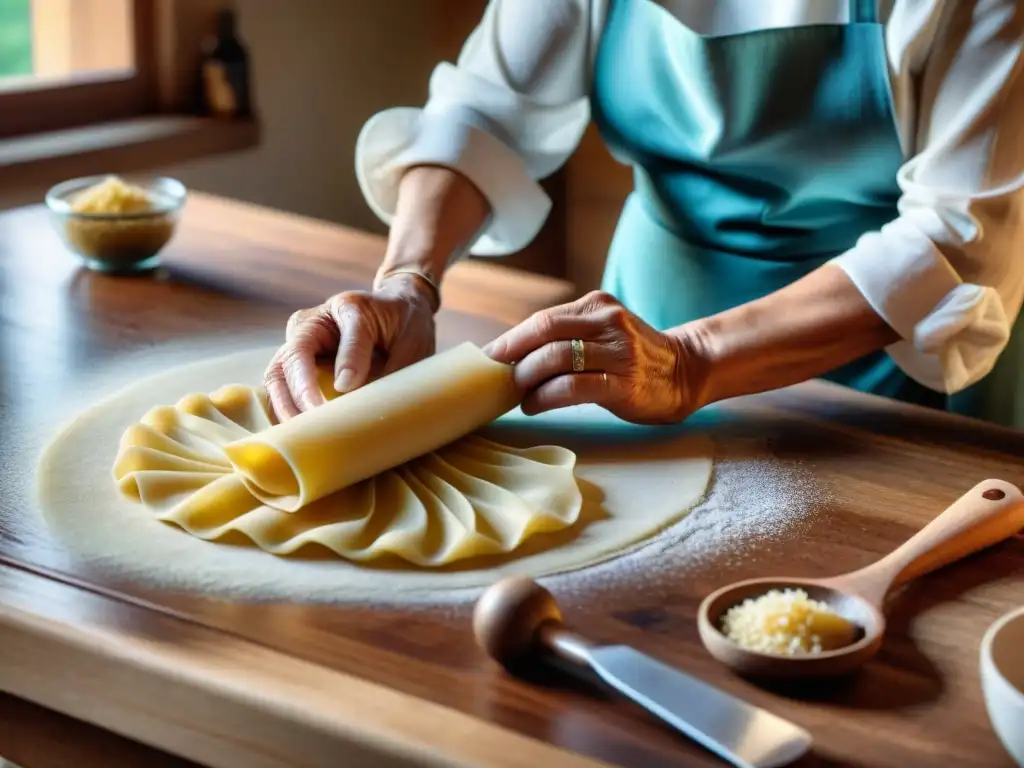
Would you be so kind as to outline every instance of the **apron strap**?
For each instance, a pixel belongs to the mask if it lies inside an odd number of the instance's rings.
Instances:
[[[877,22],[877,0],[850,0],[850,23],[873,23]]]

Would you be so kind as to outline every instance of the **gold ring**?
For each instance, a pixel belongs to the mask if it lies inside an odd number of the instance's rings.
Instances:
[[[585,370],[584,345],[582,340],[576,339],[571,340],[572,368],[573,372],[581,372]]]

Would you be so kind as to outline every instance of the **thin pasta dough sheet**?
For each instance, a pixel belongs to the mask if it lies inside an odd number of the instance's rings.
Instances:
[[[446,440],[471,430],[508,401],[503,380],[493,366],[480,365],[482,353],[470,345],[434,357],[439,364],[409,368],[341,398],[324,386],[330,401],[301,422],[302,417],[274,426],[265,390],[243,385],[227,385],[207,395],[190,393],[173,406],[156,406],[124,432],[112,472],[122,494],[144,505],[159,518],[205,540],[217,541],[238,533],[275,555],[292,555],[308,545],[319,545],[346,559],[360,563],[391,555],[422,567],[435,567],[478,556],[511,553],[533,534],[564,529],[577,522],[583,498],[573,473],[576,455],[556,445],[515,449],[476,435]],[[254,475],[273,488],[282,488],[281,481],[265,478],[275,470],[288,479],[293,465],[300,484],[317,489],[298,508],[269,505],[252,492]],[[239,446],[271,446],[270,456],[287,456],[287,468],[268,471],[256,461],[247,477],[237,471],[229,449]],[[439,388],[464,400],[459,418],[447,418]],[[409,442],[416,444],[416,457],[400,463],[396,458],[410,456]],[[421,454],[420,448],[445,441],[440,449]],[[344,409],[335,406],[352,397],[357,406]],[[423,419],[422,409],[433,406],[432,417]],[[383,386],[391,377],[399,380],[398,386]],[[380,468],[366,479],[367,467]],[[418,390],[433,392],[415,399]]]
[[[168,514],[171,503],[158,513],[121,491],[110,475],[122,442],[148,412],[166,419],[154,446],[134,437],[140,448],[162,452],[176,472],[187,466],[196,486],[211,486],[227,468],[218,462],[214,444],[175,431],[183,442],[163,439],[183,412],[173,405],[191,399],[183,410],[196,410],[203,397],[189,393],[216,393],[231,381],[239,383],[238,397],[219,398],[224,439],[235,439],[237,425],[266,412],[261,383],[266,364],[276,343],[225,352],[216,349],[197,361],[128,358],[104,372],[109,392],[55,432],[37,460],[36,502],[54,564],[73,561],[93,572],[155,588],[194,591],[227,599],[336,602],[431,603],[473,599],[480,589],[507,575],[549,577],[580,585],[606,571],[589,568],[616,558],[615,574],[632,574],[643,583],[648,557],[658,557],[661,546],[675,546],[672,529],[703,498],[712,476],[713,441],[701,429],[629,426],[596,406],[581,406],[528,417],[516,408],[472,435],[531,453],[539,445],[556,445],[575,454],[573,473],[584,500],[576,522],[561,530],[531,536],[509,553],[459,560],[447,565],[421,567],[394,556],[356,563],[321,547],[306,546],[290,557],[271,557],[237,530],[228,530],[215,542],[183,533],[179,524],[161,524],[154,516]],[[193,521],[210,535],[218,535],[217,522],[204,517]],[[277,511],[283,523],[294,525],[304,514]],[[152,494],[163,494],[161,474],[150,474]]]

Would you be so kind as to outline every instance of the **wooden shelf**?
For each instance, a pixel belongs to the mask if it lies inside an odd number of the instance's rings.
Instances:
[[[5,179],[0,201],[1,207],[39,200],[49,186],[66,179],[94,174],[148,170],[202,157],[250,149],[260,144],[260,127],[258,121],[231,121],[176,115],[157,115],[8,139],[0,141],[0,175]]]

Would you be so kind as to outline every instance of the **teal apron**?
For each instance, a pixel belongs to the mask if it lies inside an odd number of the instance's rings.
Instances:
[[[851,0],[850,23],[764,30],[709,39],[696,34],[651,0],[611,0],[596,60],[592,97],[593,118],[612,153],[634,167],[635,188],[627,201],[610,248],[603,287],[651,325],[664,330],[764,296],[791,283],[853,246],[859,236],[898,217],[897,171],[904,162],[892,103],[883,28],[876,18],[875,0]],[[883,350],[824,375],[826,379],[863,391],[1024,427],[1024,394],[1016,386],[1024,359],[1016,333],[996,372],[968,390],[949,397],[926,388],[905,375]]]

